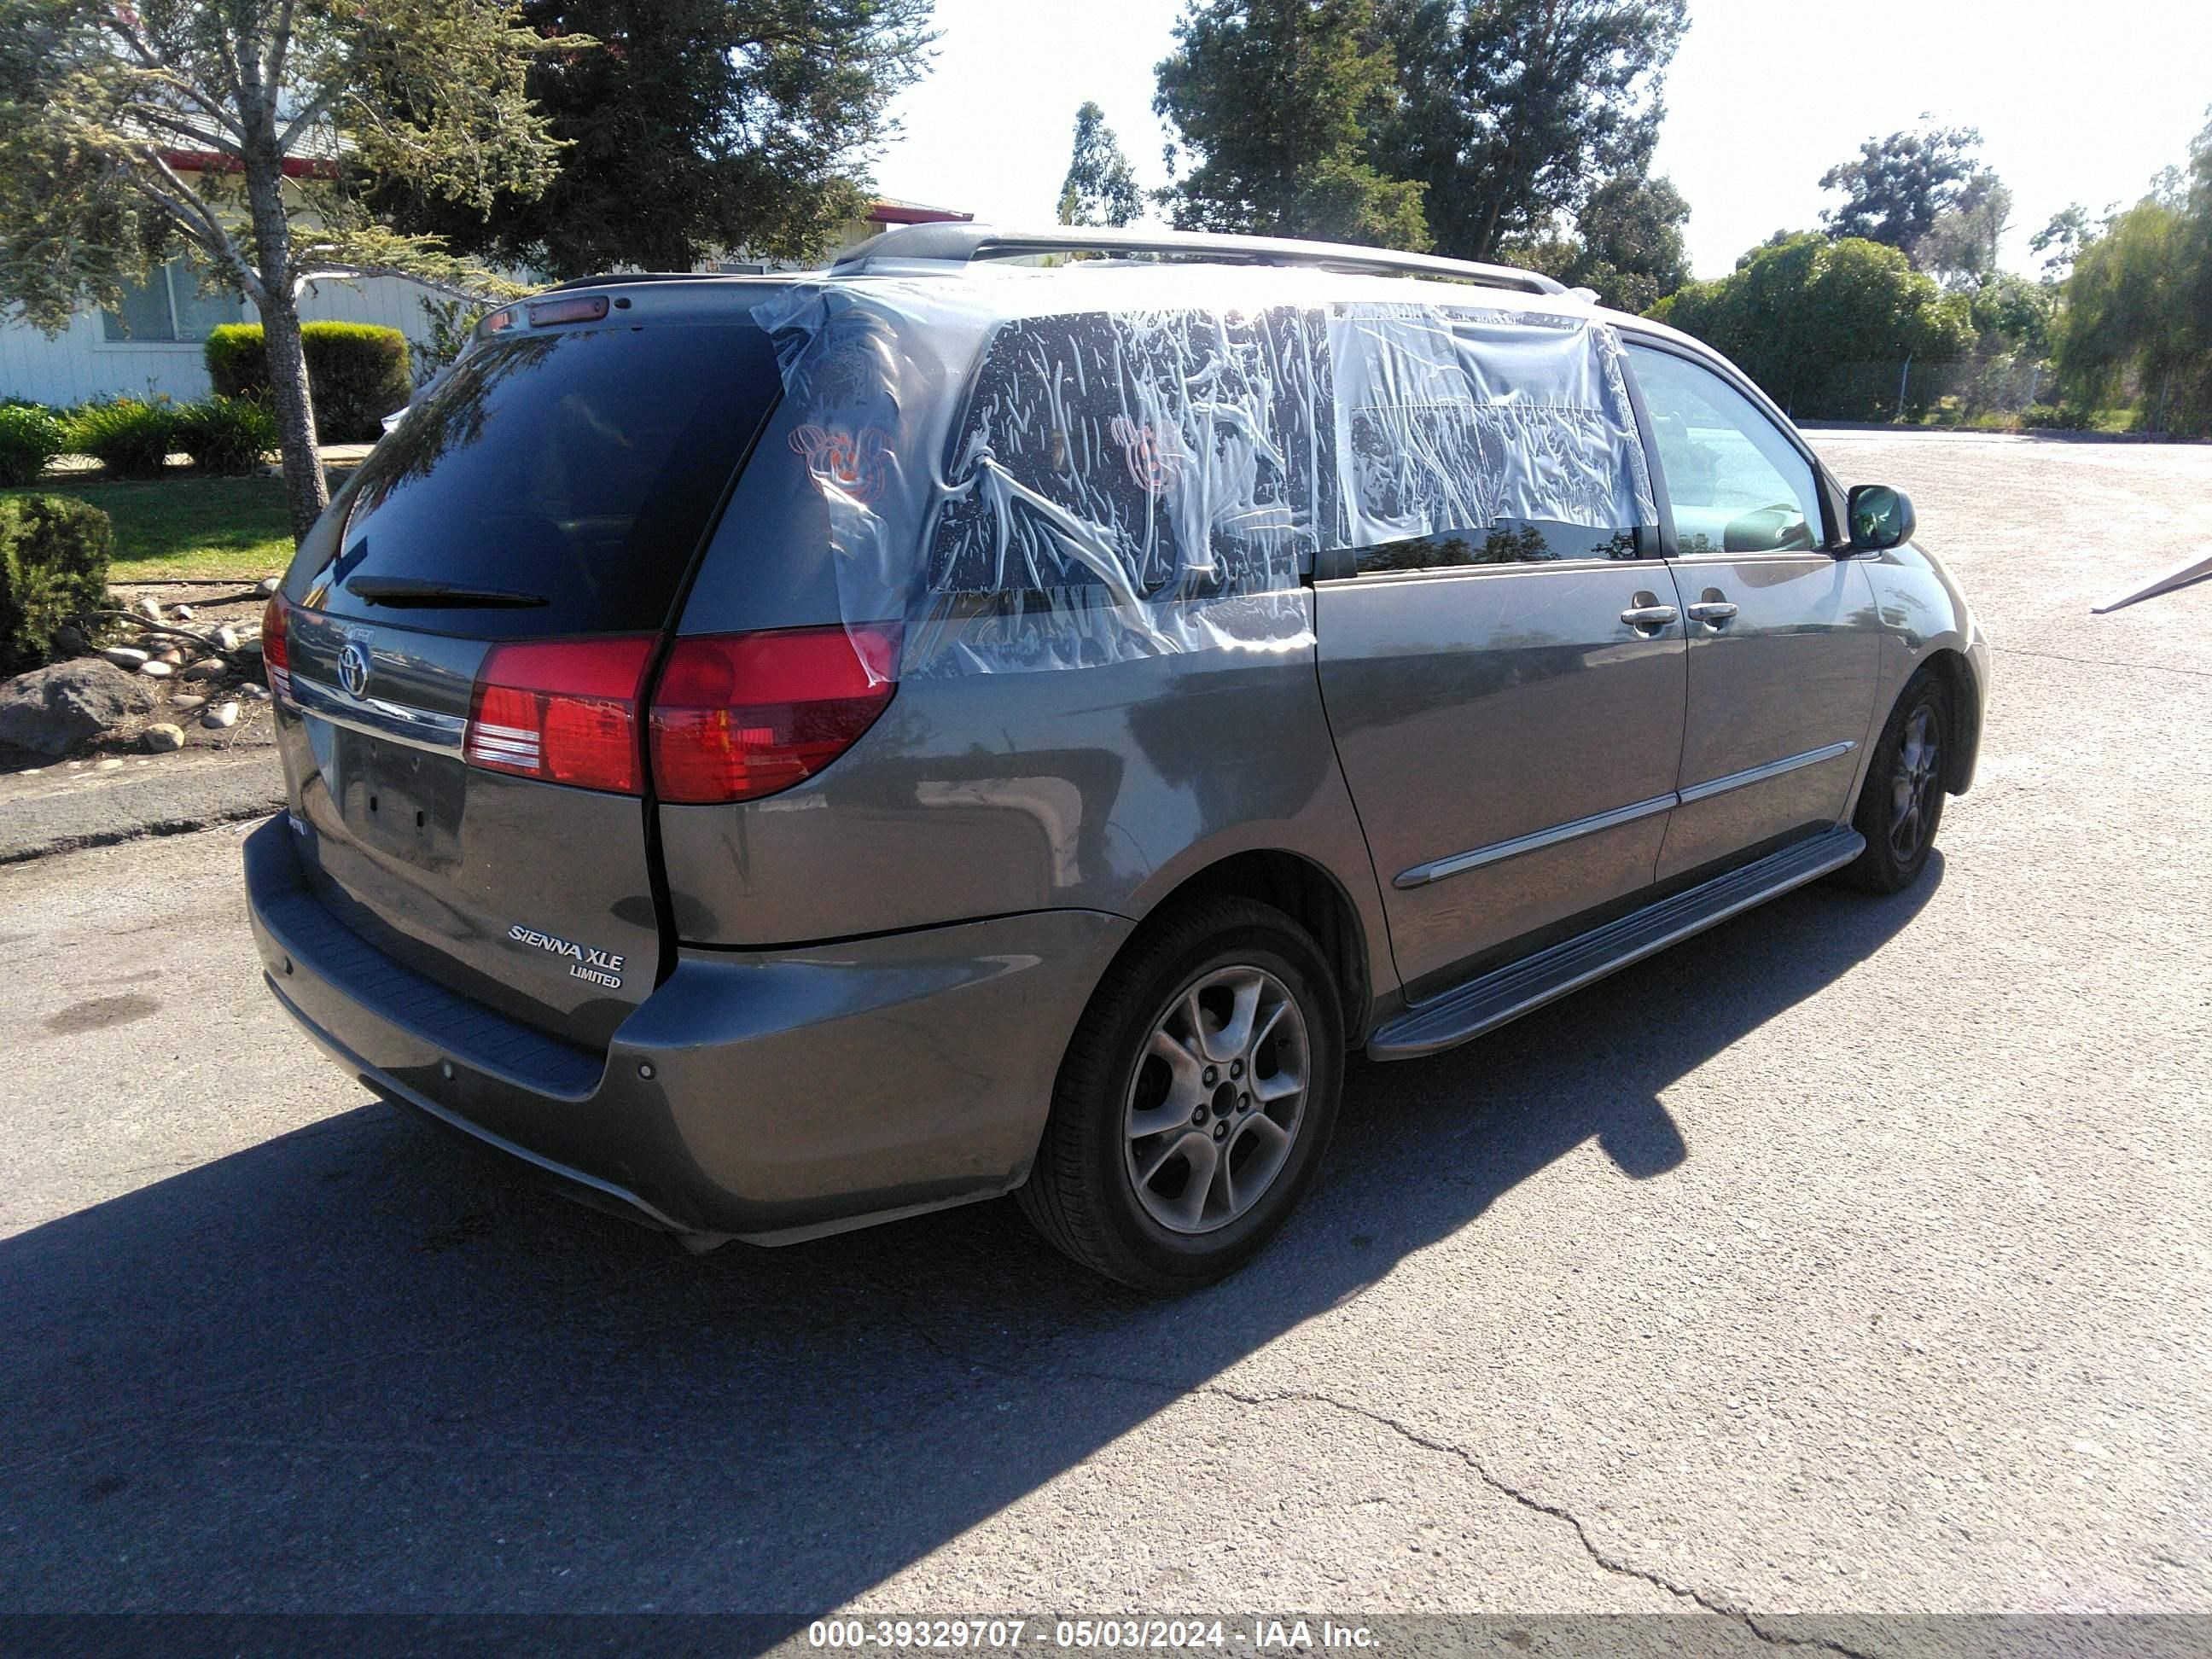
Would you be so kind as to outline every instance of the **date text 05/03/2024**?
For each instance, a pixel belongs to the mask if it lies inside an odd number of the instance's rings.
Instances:
[[[945,1619],[873,1619],[854,1617],[815,1620],[808,1626],[808,1645],[819,1649],[1004,1650],[1030,1646],[1072,1650],[1146,1650],[1231,1649],[1259,1654],[1310,1652],[1318,1650],[1369,1650],[1376,1644],[1368,1627],[1323,1619],[1316,1625],[1304,1619],[1138,1618],[1079,1619],[1011,1618]]]

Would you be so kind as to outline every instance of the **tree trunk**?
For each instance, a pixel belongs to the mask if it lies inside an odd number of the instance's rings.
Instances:
[[[303,540],[327,506],[330,495],[319,452],[318,436],[294,290],[291,236],[283,195],[283,156],[273,136],[273,106],[249,137],[246,148],[246,180],[256,257],[263,293],[258,296],[295,543]]]
[[[304,539],[329,503],[327,483],[319,456],[318,434],[296,306],[288,291],[272,297],[263,314],[266,356],[280,437],[283,469],[295,544]]]

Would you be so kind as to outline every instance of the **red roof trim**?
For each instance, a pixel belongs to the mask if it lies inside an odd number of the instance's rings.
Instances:
[[[873,203],[866,216],[869,222],[887,224],[911,224],[951,222],[972,222],[975,217],[973,213],[904,204],[879,201]]]
[[[236,173],[244,170],[240,159],[215,152],[171,150],[161,153],[164,163],[179,172],[214,173]],[[284,177],[326,179],[337,177],[337,165],[327,158],[285,157],[282,168]]]

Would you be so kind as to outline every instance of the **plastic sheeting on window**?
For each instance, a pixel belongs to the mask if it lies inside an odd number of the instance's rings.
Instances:
[[[1619,337],[1593,316],[1342,297],[1346,278],[1189,268],[1109,274],[1077,270],[800,284],[752,313],[775,340],[789,413],[782,425],[826,504],[842,611],[848,623],[903,622],[903,675],[1086,666],[1203,648],[1282,653],[1311,646],[1311,604],[1300,582],[1318,553],[1518,520],[1549,520],[1612,535],[1654,520],[1650,487],[1621,374]],[[1366,285],[1397,295],[1414,285],[1383,280]]]

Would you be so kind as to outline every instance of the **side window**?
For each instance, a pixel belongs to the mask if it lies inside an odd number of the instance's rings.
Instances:
[[[1057,593],[1062,604],[1195,598],[1291,589],[1336,518],[1333,435],[1315,416],[1330,409],[1324,330],[1316,313],[1282,308],[1250,314],[1189,312],[1063,314],[1009,322],[996,333],[976,373],[945,460],[946,500],[932,531],[927,585],[942,594]]]
[[[1637,526],[1650,522],[1640,443],[1620,372],[1620,343],[1611,331],[1496,313],[1364,304],[1345,307],[1333,328],[1341,441],[1346,459],[1346,540],[1334,568],[1362,574],[1639,556]]]
[[[1810,550],[1824,540],[1817,482],[1812,467],[1760,410],[1711,371],[1672,353],[1632,343],[1628,348],[1648,411],[1675,521],[1677,543],[1683,555]]]

